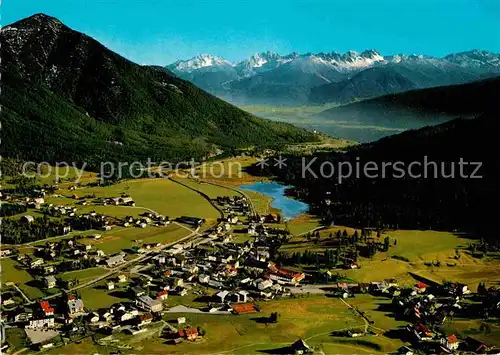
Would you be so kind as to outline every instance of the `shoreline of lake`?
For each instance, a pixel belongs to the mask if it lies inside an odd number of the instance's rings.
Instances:
[[[258,182],[251,184],[246,184],[238,186],[240,189],[255,192],[272,198],[271,207],[280,210],[284,220],[291,220],[309,211],[309,205],[301,201],[292,198],[286,195],[285,191],[292,187],[273,182]]]

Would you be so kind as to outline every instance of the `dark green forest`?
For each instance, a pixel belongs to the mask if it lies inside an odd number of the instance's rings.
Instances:
[[[178,161],[192,158],[199,159],[215,152],[217,147],[225,151],[250,147],[271,147],[291,143],[317,140],[314,135],[291,125],[267,121],[251,115],[209,94],[163,70],[133,63],[106,48],[88,36],[72,30],[53,18],[39,14],[11,25],[24,30],[22,38],[15,37],[8,31],[1,32],[2,80],[2,93],[0,101],[3,107],[2,120],[3,139],[0,153],[5,156],[29,160],[85,162],[95,167],[101,161],[167,160]]]

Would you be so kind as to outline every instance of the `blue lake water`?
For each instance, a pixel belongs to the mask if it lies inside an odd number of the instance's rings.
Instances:
[[[268,196],[272,198],[271,206],[274,208],[279,209],[283,218],[287,220],[292,219],[309,210],[309,206],[305,203],[291,198],[285,195],[285,190],[289,187],[275,182],[260,182],[256,183],[238,186],[243,190],[247,190],[259,193]]]

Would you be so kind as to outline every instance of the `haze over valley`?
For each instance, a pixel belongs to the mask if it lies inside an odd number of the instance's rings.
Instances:
[[[185,60],[179,60],[165,67],[174,74],[250,112],[265,118],[286,122],[332,135],[358,141],[372,141],[384,136],[410,129],[443,122],[455,117],[447,112],[402,112],[397,110],[377,108],[348,104],[385,95],[433,87],[468,83],[500,75],[500,55],[486,51],[474,50],[451,54],[441,58],[412,54],[382,55],[374,50],[367,50],[361,53],[350,51],[344,54],[333,52],[280,55],[269,51],[255,54],[245,60],[233,63],[220,57],[204,54]],[[348,105],[341,109],[330,108],[342,105]]]

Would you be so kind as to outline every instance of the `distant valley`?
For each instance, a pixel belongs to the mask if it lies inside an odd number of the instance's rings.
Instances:
[[[361,53],[350,51],[344,54],[334,53],[293,53],[283,56],[269,51],[255,54],[243,61],[232,63],[220,57],[206,54],[199,55],[188,60],[180,60],[165,67],[177,76],[192,82],[199,87],[236,105],[257,105],[290,106],[332,104],[344,104],[369,98],[416,89],[465,83],[500,75],[500,55],[486,51],[476,50],[452,54],[439,58],[422,55],[383,55],[374,50],[367,50]]]
[[[497,96],[500,91],[500,77],[496,77],[465,84],[430,88],[417,90],[412,90],[402,93],[385,95],[380,97],[344,105],[332,105],[288,107],[264,106],[242,106],[243,109],[258,116],[281,122],[287,122],[311,130],[316,130],[334,136],[360,142],[369,142],[407,130],[420,128],[424,126],[440,124],[458,117],[468,118],[477,116],[486,112],[500,112],[500,101]]]

